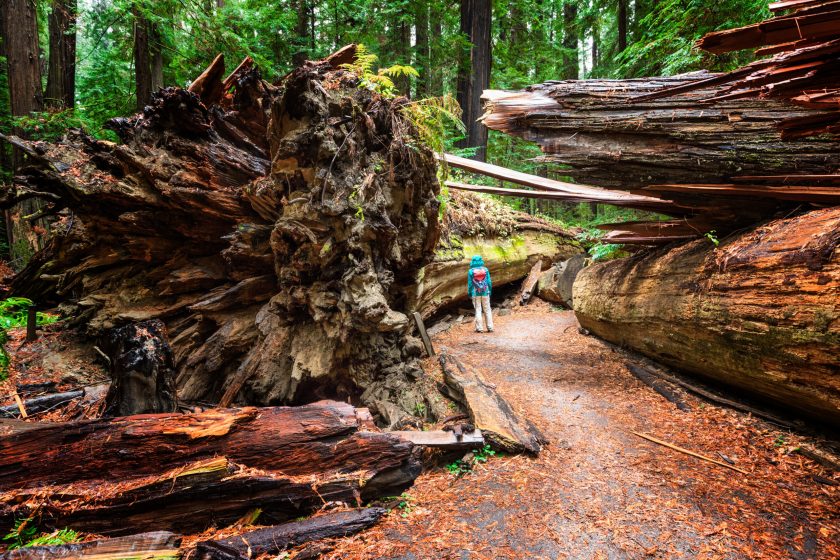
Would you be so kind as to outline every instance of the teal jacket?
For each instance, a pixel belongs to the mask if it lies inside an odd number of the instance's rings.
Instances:
[[[481,256],[476,255],[472,257],[471,262],[470,269],[468,273],[468,285],[467,285],[469,297],[482,296],[490,296],[492,289],[492,283],[489,270],[484,266],[484,262]],[[486,272],[487,288],[485,292],[479,293],[474,283],[473,279],[474,273],[476,269],[482,269]]]

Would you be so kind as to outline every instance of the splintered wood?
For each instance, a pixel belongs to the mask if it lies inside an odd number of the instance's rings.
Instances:
[[[791,1],[771,3],[774,18],[742,28],[714,32],[703,37],[696,46],[716,54],[757,47],[757,56],[769,56],[723,75],[697,72],[678,76],[619,80],[550,81],[518,91],[485,91],[486,112],[482,119],[487,127],[539,143],[545,154],[539,161],[563,165],[557,172],[592,185],[630,190],[671,205],[657,211],[672,216],[686,216],[687,224],[677,233],[666,228],[637,231],[616,225],[607,240],[616,243],[660,245],[701,236],[711,230],[726,234],[781,212],[840,203],[839,176],[840,158],[840,0]],[[532,192],[454,183],[451,187],[510,196],[572,200],[570,193],[549,192],[534,183]],[[637,208],[631,203],[608,201]]]

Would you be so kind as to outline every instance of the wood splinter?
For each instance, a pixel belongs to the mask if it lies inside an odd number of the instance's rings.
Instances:
[[[744,474],[749,474],[748,472],[742,469],[710,458],[705,456],[680,447],[658,439],[651,436],[633,431],[631,433],[640,437],[668,448],[703,460],[738,472]]]

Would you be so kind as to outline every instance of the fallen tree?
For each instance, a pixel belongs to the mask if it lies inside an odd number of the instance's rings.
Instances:
[[[433,261],[421,270],[414,290],[409,299],[409,305],[420,310],[425,318],[445,307],[468,300],[466,275],[472,255],[481,255],[490,272],[494,288],[516,282],[526,277],[538,260],[545,266],[583,252],[581,245],[570,232],[546,220],[516,211],[498,201],[468,193],[453,191],[443,217],[441,237]]]
[[[36,196],[49,200],[45,213],[66,213],[49,245],[14,279],[13,292],[44,302],[64,300],[63,309],[76,323],[86,324],[91,336],[107,338],[113,329],[148,320],[161,320],[164,343],[171,348],[180,400],[259,404],[294,404],[330,397],[360,400],[381,415],[389,402],[406,417],[426,402],[419,363],[420,345],[410,334],[409,303],[419,269],[431,261],[439,235],[436,166],[431,151],[412,141],[415,130],[400,101],[383,97],[359,85],[359,76],[340,67],[353,60],[355,48],[346,48],[324,61],[304,63],[275,86],[265,81],[249,58],[224,80],[223,60],[220,56],[189,89],[165,88],[140,115],[110,122],[124,143],[98,141],[75,130],[54,144],[7,138],[28,156],[13,187],[2,195],[5,206]]]
[[[787,410],[840,426],[840,371],[836,357],[840,354],[840,317],[836,303],[840,301],[840,208],[834,207],[777,219],[722,240],[718,248],[705,239],[584,268],[574,283],[574,309],[582,326],[598,336],[640,352],[657,361],[729,385],[782,406]]]
[[[633,190],[650,183],[728,183],[731,177],[740,175],[799,174],[832,174],[840,165],[836,139],[821,137],[784,141],[777,127],[780,122],[821,113],[780,100],[754,99],[723,99],[711,102],[725,87],[715,84],[648,100],[645,95],[669,88],[700,83],[715,76],[703,71],[679,76],[620,80],[555,81],[529,87],[517,92],[485,90],[486,113],[482,121],[489,128],[537,142],[545,153],[543,160],[567,166],[562,172],[584,183]]]
[[[278,521],[308,513],[328,501],[342,501],[353,504],[383,495],[395,495],[412,483],[421,468],[412,455],[413,444],[397,435],[375,432],[368,412],[343,403],[324,402],[296,407],[217,409],[195,414],[153,414],[61,424],[46,424],[0,436],[0,504],[0,524],[10,527],[14,519],[34,516],[51,525],[104,534],[126,534],[149,530],[202,531],[212,523],[229,523],[257,507],[270,519]]]

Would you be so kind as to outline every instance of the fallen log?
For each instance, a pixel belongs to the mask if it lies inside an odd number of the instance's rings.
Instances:
[[[181,537],[170,532],[160,531],[115,538],[98,540],[75,544],[29,547],[9,551],[0,555],[0,559],[5,560],[125,560],[178,558],[180,551]]]
[[[352,502],[401,492],[420,473],[419,463],[412,457],[412,443],[394,434],[366,431],[372,425],[368,412],[343,403],[326,401],[298,407],[219,409],[193,414],[158,414],[42,425],[35,429],[0,436],[0,501],[4,505],[0,525],[11,525],[15,517],[37,515],[56,526],[114,535],[154,529],[188,532],[202,531],[211,523],[232,522],[251,509],[260,508],[272,519],[280,521],[312,511],[328,500]]]
[[[441,236],[433,261],[419,272],[414,292],[409,295],[409,305],[420,312],[425,319],[440,310],[468,300],[466,277],[472,255],[481,255],[490,272],[494,289],[524,279],[538,260],[546,267],[551,263],[564,260],[583,252],[580,244],[569,231],[540,218],[517,212],[497,201],[472,194],[453,191],[443,219]]]
[[[385,514],[386,509],[374,507],[328,513],[300,521],[259,529],[224,539],[199,542],[197,546],[195,560],[246,560],[265,554],[278,554],[289,548],[313,541],[350,535],[371,527]]]
[[[520,292],[520,300],[519,302],[521,306],[526,305],[537,288],[537,286],[542,270],[542,261],[537,261],[532,268],[522,285]]]
[[[587,260],[585,255],[576,255],[571,258],[556,264],[555,266],[543,273],[540,277],[538,285],[538,294],[540,298],[552,303],[560,304],[570,309],[572,308],[572,287],[577,274],[586,266]]]
[[[64,392],[48,394],[28,399],[22,401],[23,407],[28,415],[36,414],[58,408],[78,399],[82,398],[85,394],[84,389]],[[21,416],[20,406],[16,404],[0,407],[0,417],[5,418],[17,418]]]
[[[618,80],[588,80],[549,82],[514,92],[485,90],[486,112],[482,120],[488,128],[537,142],[546,154],[541,160],[571,167],[561,172],[587,184],[633,190],[650,183],[727,183],[733,175],[804,174],[831,174],[840,166],[840,152],[837,140],[825,137],[783,141],[777,125],[784,120],[814,115],[819,112],[774,99],[733,99],[709,103],[725,86],[713,82],[717,75],[697,72],[673,77]],[[691,90],[652,100],[644,95],[686,85]],[[678,203],[691,200],[669,192]],[[694,87],[704,79],[708,80],[704,87]]]
[[[645,354],[660,363],[740,389],[747,394],[826,423],[840,425],[840,372],[836,358],[840,353],[840,323],[836,302],[840,300],[840,257],[836,249],[840,240],[840,207],[812,211],[789,218],[778,219],[720,241],[719,248],[705,239],[588,267],[579,274],[574,285],[574,309],[581,325],[602,338]]]
[[[625,365],[633,375],[643,383],[651,388],[667,400],[675,405],[680,411],[687,412],[692,409],[684,402],[681,396],[670,388],[667,383],[660,379],[654,374],[648,371],[644,368],[634,364],[629,363]]]
[[[440,387],[444,394],[461,403],[467,411],[474,426],[481,431],[485,439],[494,447],[505,452],[516,453],[526,452],[536,455],[548,441],[530,421],[520,418],[503,398],[474,371],[466,367],[455,357],[447,352],[441,352],[439,360],[444,376],[444,383]]]

